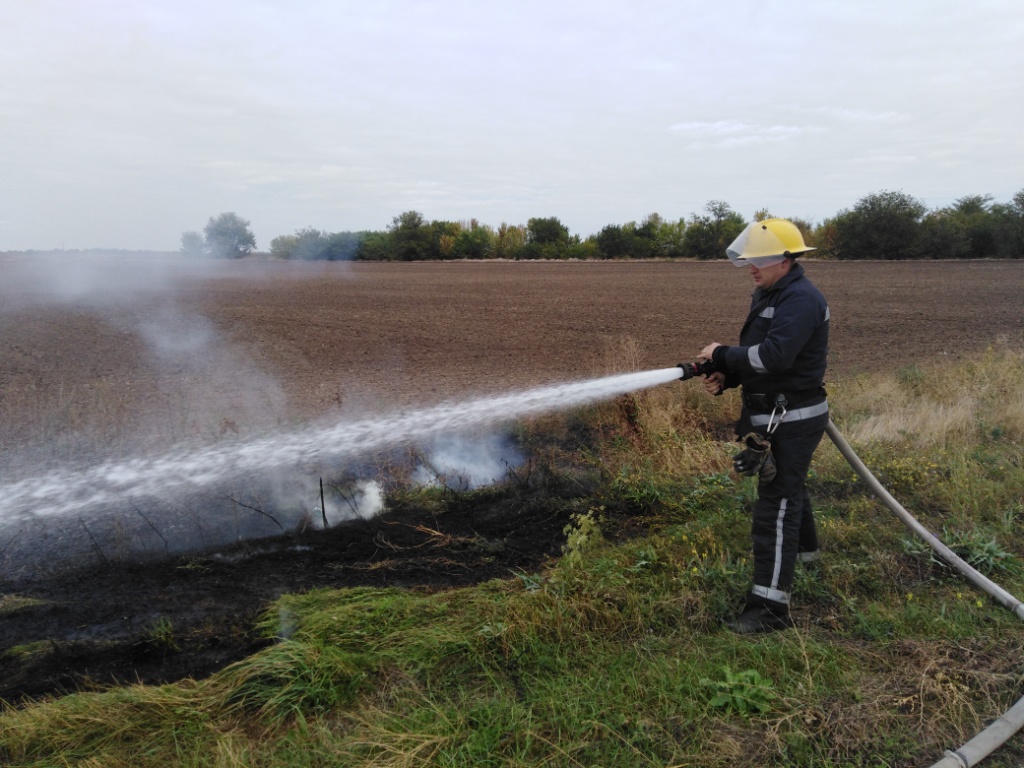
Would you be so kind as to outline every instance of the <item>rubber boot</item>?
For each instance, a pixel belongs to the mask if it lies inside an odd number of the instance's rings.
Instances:
[[[752,595],[748,595],[744,609],[737,615],[726,621],[727,626],[734,632],[741,635],[767,633],[785,629],[793,626],[788,605]]]

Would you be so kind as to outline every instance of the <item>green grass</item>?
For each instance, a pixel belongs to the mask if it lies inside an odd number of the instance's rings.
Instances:
[[[1024,626],[930,556],[890,514],[869,496],[830,443],[818,449],[811,477],[826,558],[816,573],[799,566],[794,591],[797,629],[765,637],[734,637],[719,622],[750,583],[748,513],[754,498],[753,482],[726,475],[730,447],[709,436],[732,416],[735,403],[699,404],[684,386],[635,397],[628,410],[614,404],[522,427],[558,503],[558,490],[582,476],[594,489],[567,530],[563,555],[548,567],[470,588],[434,593],[372,589],[322,590],[280,598],[265,612],[261,631],[278,642],[205,680],[67,696],[0,713],[0,763],[13,766],[639,766],[861,766],[930,764],[974,735],[1024,693]],[[971,431],[876,435],[854,446],[901,501],[959,552],[1013,593],[1024,596],[1024,540],[1019,536],[1024,482],[1021,423],[980,403],[971,405]],[[853,435],[871,414],[858,406],[869,389],[911,388],[941,403],[944,391],[920,368],[874,382],[861,380],[847,408],[842,385],[833,399],[841,429]],[[999,378],[984,366],[1017,367],[1021,359],[1005,351],[968,364],[975,381]],[[1019,765],[1024,743],[1019,735],[985,765]],[[436,493],[422,497],[436,516],[472,497]],[[647,525],[642,535],[621,536],[625,514],[642,514]],[[1024,399],[1024,376],[1005,397]],[[173,640],[173,627],[159,625],[153,635]],[[401,504],[416,506],[417,494],[403,493]],[[500,501],[500,489],[475,498]]]

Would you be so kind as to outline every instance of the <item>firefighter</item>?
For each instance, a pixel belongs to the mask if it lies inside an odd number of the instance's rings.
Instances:
[[[774,218],[748,225],[725,252],[734,265],[748,267],[755,286],[750,309],[735,346],[710,343],[700,351],[700,359],[713,361],[714,372],[705,377],[704,388],[713,396],[737,385],[742,388],[742,408],[736,435],[744,447],[734,458],[734,467],[739,474],[757,475],[758,483],[751,530],[754,563],[753,584],[741,612],[725,621],[732,630],[741,634],[769,632],[792,626],[790,595],[797,561],[814,562],[820,557],[814,514],[805,484],[812,457],[830,417],[823,381],[826,368],[830,310],[822,294],[806,276],[796,257],[809,251],[798,228],[788,220]]]

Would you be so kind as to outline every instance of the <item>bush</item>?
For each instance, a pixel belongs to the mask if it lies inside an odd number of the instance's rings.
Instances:
[[[900,191],[883,191],[865,196],[852,209],[840,212],[831,223],[835,230],[835,240],[832,246],[839,257],[845,259],[876,259],[891,260],[912,258],[916,256],[921,221],[927,209],[922,202]]]

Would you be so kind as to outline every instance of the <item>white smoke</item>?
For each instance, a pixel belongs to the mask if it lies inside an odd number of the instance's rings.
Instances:
[[[385,491],[379,482],[372,480],[364,480],[356,483],[353,498],[354,512],[357,517],[368,519],[380,514],[385,509]]]
[[[242,266],[218,260],[190,259],[174,255],[109,252],[28,253],[4,262],[0,276],[0,321],[39,327],[49,317],[42,312],[56,310],[69,328],[104,336],[57,337],[63,349],[55,347],[41,351],[84,359],[86,354],[122,355],[125,362],[100,362],[90,375],[61,377],[59,392],[54,375],[40,374],[41,385],[29,380],[21,389],[36,400],[10,415],[9,424],[72,402],[76,409],[75,418],[56,422],[68,448],[58,454],[52,436],[36,445],[20,440],[17,464],[76,464],[106,458],[87,451],[90,444],[109,452],[114,445],[132,452],[176,443],[232,436],[277,425],[288,401],[278,382],[197,308],[200,303],[183,301],[199,285],[208,286],[221,276],[262,282],[270,278],[266,265],[254,263]],[[70,435],[84,428],[103,434]],[[9,471],[15,464],[15,457],[4,458]],[[30,434],[34,425],[27,423],[22,432]],[[104,403],[96,387],[101,386],[107,399]],[[116,413],[109,403],[118,398]]]
[[[217,339],[217,332],[210,321],[202,317],[185,314],[168,302],[154,310],[139,322],[137,331],[157,356],[168,361],[175,361],[187,355],[194,355],[212,347]]]
[[[470,490],[494,484],[507,476],[510,469],[520,466],[524,460],[523,456],[507,438],[497,433],[480,436],[456,436],[435,440],[428,449],[428,458],[417,467],[412,476],[412,483],[423,486],[442,486],[454,490]]]
[[[8,337],[18,340],[19,327],[46,328],[45,310],[60,309],[55,327],[96,331],[107,346],[93,346],[65,384],[76,391],[32,402],[33,388],[25,386],[13,419],[59,402],[46,432],[30,421],[0,424],[0,437],[11,437],[0,460],[0,572],[8,562],[20,568],[44,551],[64,554],[95,542],[119,550],[196,548],[232,539],[255,538],[293,529],[304,516],[320,523],[318,478],[357,464],[379,452],[412,445],[427,456],[416,476],[421,481],[460,490],[480,487],[504,478],[523,458],[500,432],[470,436],[522,417],[579,405],[678,378],[678,369],[605,378],[367,417],[359,412],[340,422],[281,432],[278,425],[287,421],[287,399],[277,383],[202,312],[190,291],[220,275],[258,280],[267,278],[266,265],[195,262],[180,258],[74,254],[51,257],[35,254],[0,264],[0,323],[11,323]],[[384,508],[384,491],[378,483],[362,479],[325,501],[327,522],[372,517]],[[71,357],[96,339],[61,337],[49,329],[45,344],[58,340]],[[99,432],[89,432],[89,403],[108,408],[98,414]],[[56,526],[40,521],[71,516],[80,526]],[[47,371],[39,379],[52,388],[65,385]],[[106,398],[71,400],[94,389]],[[103,353],[126,356],[106,366]],[[45,530],[50,539],[44,543],[31,532]],[[86,366],[99,359],[99,374]],[[50,357],[62,361],[59,348]]]
[[[30,253],[9,258],[4,265],[4,279],[16,289],[0,309],[15,310],[54,304],[107,309],[143,302],[160,301],[161,297],[174,295],[188,280],[209,278],[225,273],[226,265],[218,261],[187,259],[165,254],[138,254],[99,251]]]

